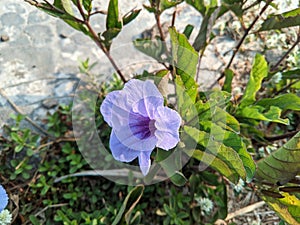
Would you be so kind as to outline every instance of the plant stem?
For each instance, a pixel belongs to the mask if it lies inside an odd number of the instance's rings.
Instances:
[[[296,80],[290,83],[286,86],[276,92],[272,95],[273,98],[279,94],[287,90],[293,85],[300,81],[300,79],[296,79]]]
[[[160,3],[160,0],[158,0],[156,3],[156,8],[155,17],[158,30],[159,30],[160,36],[161,41],[165,41],[164,33],[163,32],[160,19],[160,15],[161,15],[159,7]]]
[[[226,70],[227,69],[229,69],[235,57],[244,41],[248,35],[250,31],[254,26],[258,20],[262,15],[273,0],[268,0],[265,5],[261,10],[257,16],[255,18],[248,28],[246,29],[244,34],[240,41],[238,43],[234,50],[233,54],[229,62],[226,67],[224,71]],[[217,79],[216,83],[225,76],[225,73],[223,72],[221,76]]]
[[[298,34],[298,37],[296,41],[286,53],[279,59],[277,63],[273,66],[272,67],[270,71],[271,72],[275,72],[275,71],[281,63],[291,52],[299,43],[300,41],[300,34]]]
[[[103,52],[109,60],[112,65],[123,82],[126,83],[127,81],[125,77],[119,68],[114,60],[111,56],[109,50],[107,50],[100,40],[100,39],[97,34],[92,27],[89,21],[89,16],[86,18],[84,11],[81,4],[80,0],[77,0],[77,6],[80,13],[84,21],[83,22],[87,27],[89,31],[92,36],[91,37],[96,44]]]
[[[274,141],[283,139],[292,137],[298,133],[300,131],[298,130],[294,131],[291,131],[291,132],[276,136],[265,136],[264,138],[269,141]]]

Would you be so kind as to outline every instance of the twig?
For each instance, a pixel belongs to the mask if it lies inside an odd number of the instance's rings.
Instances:
[[[274,141],[283,139],[292,137],[293,136],[299,132],[300,130],[295,130],[297,131],[292,131],[281,135],[275,136],[265,136],[264,138],[269,141]]]
[[[161,16],[159,7],[160,3],[160,0],[158,0],[156,3],[156,8],[155,17],[158,30],[159,30],[161,42],[162,40],[164,43],[165,39],[164,34],[162,28],[160,20],[160,14]]]
[[[258,0],[256,1],[247,7],[242,10],[245,11],[246,11],[253,7],[261,2],[261,0]]]
[[[175,9],[172,15],[172,19],[171,26],[174,27],[175,26],[175,22],[176,18],[177,10]]]
[[[274,93],[272,96],[273,97],[274,97],[283,92],[287,90],[293,85],[299,82],[299,79],[296,79],[296,80],[288,84],[288,85]]]
[[[259,201],[261,202],[257,202],[251,205],[247,206],[232,213],[229,213],[225,219],[225,221],[227,221],[233,219],[235,217],[243,215],[252,211],[258,208],[263,206],[264,204],[265,206],[265,202],[263,201]]]
[[[47,206],[40,211],[35,214],[35,217],[39,216],[39,215],[45,211],[50,208],[53,208],[65,206],[69,204],[70,203],[62,203],[58,204]]]
[[[300,31],[299,33],[296,41],[286,53],[279,59],[277,63],[273,66],[272,67],[270,71],[271,72],[275,72],[275,71],[277,68],[281,63],[291,52],[299,43],[300,41]]]
[[[51,145],[60,143],[61,142],[76,142],[76,139],[74,138],[67,138],[61,137],[63,138],[59,138],[53,141],[43,144],[42,144],[36,149],[35,149],[34,153],[36,153],[40,151],[42,149]]]
[[[226,70],[227,69],[229,69],[236,55],[244,41],[248,35],[250,31],[254,26],[258,20],[262,15],[273,0],[268,0],[265,5],[258,14],[250,25],[245,31],[244,35],[243,36],[235,48],[233,54],[228,63],[224,71]],[[225,74],[224,72],[222,74],[212,86],[213,86],[226,75]]]
[[[114,60],[111,56],[109,52],[101,42],[98,36],[92,27],[89,21],[89,16],[87,19],[84,13],[84,11],[82,7],[81,2],[80,0],[77,0],[77,6],[80,13],[84,20],[83,22],[87,27],[92,36],[93,41],[95,42],[97,46],[101,49],[109,60],[119,76],[120,76],[121,80],[125,83],[127,82],[124,75],[123,74],[116,64]]]
[[[59,177],[54,180],[54,183],[57,183],[63,180],[71,177],[90,176],[111,176],[124,177],[128,177],[128,174],[131,173],[136,177],[141,179],[144,178],[142,174],[138,172],[127,170],[129,169],[113,169],[109,170],[92,170],[84,171],[76,173],[63,176]],[[155,175],[153,179],[159,181],[166,179],[166,177],[156,176]]]
[[[2,95],[7,101],[11,106],[15,112],[24,116],[27,121],[40,131],[45,135],[52,139],[55,139],[55,137],[54,137],[44,129],[34,122],[33,120],[23,113],[21,109],[10,99],[2,88],[0,88],[0,95]]]

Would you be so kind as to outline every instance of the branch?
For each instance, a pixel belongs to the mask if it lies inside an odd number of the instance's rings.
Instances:
[[[281,63],[292,51],[299,43],[300,41],[300,35],[299,33],[296,41],[286,53],[279,59],[277,63],[273,66],[272,67],[270,71],[271,72],[275,72],[275,71]]]
[[[160,15],[161,15],[159,10],[160,0],[158,0],[158,2],[156,4],[156,9],[155,16],[156,22],[160,35],[160,37],[161,41],[165,41],[165,39],[161,24],[160,19]]]
[[[125,77],[117,65],[114,60],[111,56],[109,52],[102,43],[99,38],[97,34],[92,27],[89,21],[89,16],[87,19],[86,17],[80,0],[77,0],[77,6],[80,13],[84,21],[84,23],[87,27],[89,31],[92,36],[92,39],[96,44],[103,52],[109,60],[119,76],[124,83],[128,82],[127,81]]]
[[[244,35],[243,36],[235,48],[232,56],[229,62],[226,67],[224,71],[226,70],[227,69],[229,69],[236,55],[244,41],[248,35],[250,31],[254,26],[258,20],[262,15],[273,0],[268,0],[265,5],[258,14],[250,25],[245,31]],[[225,76],[224,72],[223,72],[221,76],[217,79],[217,82]]]
[[[40,131],[45,135],[52,139],[55,139],[55,137],[54,137],[44,129],[37,124],[30,118],[22,112],[16,104],[10,99],[2,88],[0,88],[0,95],[2,95],[7,101],[11,106],[15,112],[17,112],[19,114],[23,115],[27,121]]]
[[[276,136],[265,136],[264,138],[269,141],[274,141],[283,139],[292,137],[298,133],[300,131],[298,130],[290,132],[280,135]]]

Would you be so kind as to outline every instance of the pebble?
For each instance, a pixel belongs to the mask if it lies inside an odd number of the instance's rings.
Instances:
[[[52,99],[47,99],[42,102],[42,106],[47,109],[50,109],[55,107],[58,106],[59,102],[55,99],[51,98]]]
[[[5,35],[1,35],[0,40],[2,41],[0,42],[5,42],[9,41],[9,36]]]

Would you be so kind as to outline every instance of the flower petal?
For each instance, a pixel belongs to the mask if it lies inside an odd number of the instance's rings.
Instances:
[[[132,107],[133,112],[138,113],[142,115],[151,119],[153,119],[156,111],[159,106],[163,106],[164,101],[163,97],[162,97],[149,96],[145,98],[140,100],[137,104],[133,105],[133,109]]]
[[[153,119],[153,115],[155,110],[158,106],[163,106],[164,101],[163,97],[156,86],[151,81],[147,80],[148,81],[143,81],[135,79],[133,79],[126,83],[126,84],[123,90],[126,92],[127,97],[127,101],[131,104],[133,108],[132,108],[134,112],[139,113],[145,116],[147,115],[150,119]]]
[[[141,152],[138,158],[139,160],[139,165],[142,173],[145,177],[148,173],[151,165],[151,161],[150,156],[152,151],[143,151],[145,152]]]
[[[153,150],[157,142],[157,138],[153,135],[150,136],[144,139],[140,139],[139,136],[134,133],[134,130],[131,129],[129,124],[124,126],[123,126],[118,129],[114,129],[114,132],[116,136],[121,143],[128,148],[138,151],[148,151]]]
[[[167,107],[158,107],[155,116],[155,121],[156,119],[155,125],[156,129],[155,134],[158,140],[156,146],[161,148],[167,150],[174,148],[180,140],[179,137],[179,130],[178,132],[181,122],[181,118],[179,114],[174,110],[171,109]]]
[[[0,212],[7,206],[8,202],[8,197],[6,192],[4,188],[0,185]]]
[[[110,126],[112,126],[112,109],[115,101],[119,95],[120,95],[121,91],[114,91],[110,93],[109,93],[104,100],[101,105],[100,110],[101,114],[103,115],[104,119],[108,124]]]
[[[139,151],[133,150],[123,145],[119,140],[115,134],[113,130],[111,133],[110,140],[110,148],[112,152],[113,157],[117,160],[123,162],[130,162],[134,160],[140,153]]]

